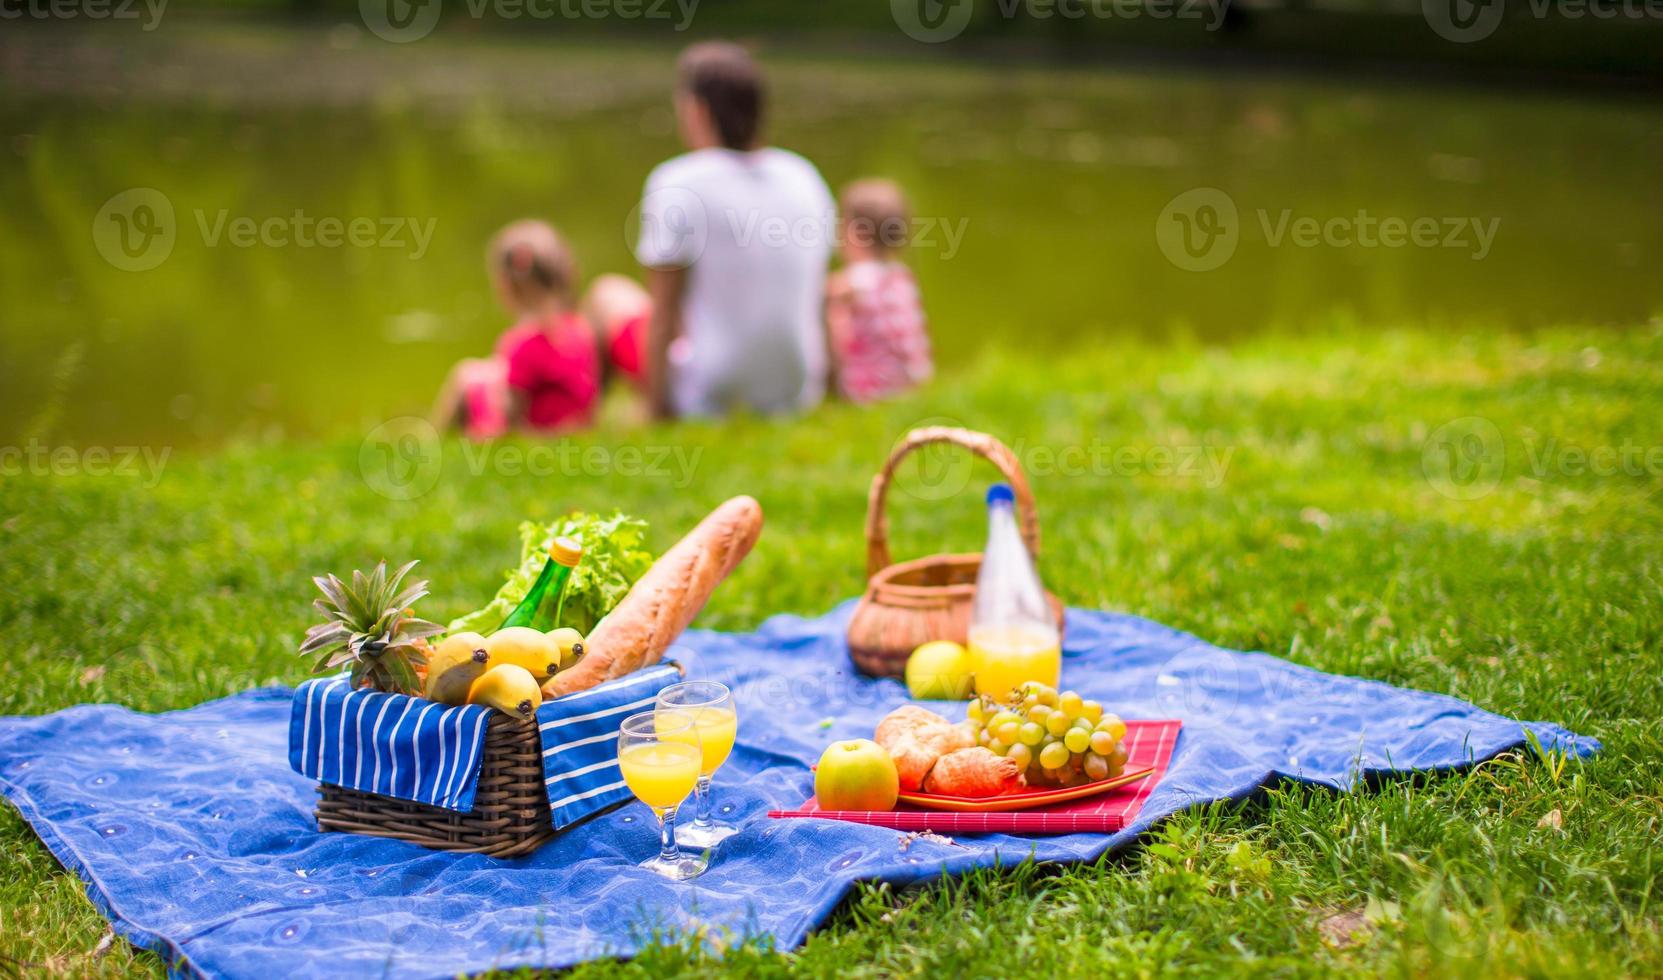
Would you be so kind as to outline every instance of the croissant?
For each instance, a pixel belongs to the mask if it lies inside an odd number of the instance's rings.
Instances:
[[[887,749],[896,766],[900,791],[915,792],[920,789],[926,777],[942,754],[921,743],[910,735],[903,735],[894,739]]]
[[[918,728],[936,724],[950,725],[946,718],[926,709],[912,705],[903,705],[892,711],[880,721],[874,734],[874,741],[888,750],[900,736],[913,734]]]
[[[939,758],[925,777],[924,788],[929,793],[942,795],[975,798],[983,798],[1001,795],[1018,789],[1021,784],[1021,771],[1015,761],[997,755],[987,748],[978,746],[954,751]]]

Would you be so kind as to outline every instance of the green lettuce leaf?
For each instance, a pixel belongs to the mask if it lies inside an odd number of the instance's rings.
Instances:
[[[597,622],[623,598],[633,583],[651,566],[654,557],[644,546],[647,522],[616,512],[609,517],[575,511],[548,524],[526,521],[518,526],[522,544],[520,565],[507,573],[507,580],[488,605],[451,621],[450,632],[471,631],[487,634],[495,630],[524,597],[544,567],[553,538],[560,536],[574,537],[583,546],[583,555],[568,584],[560,626],[572,626],[587,636]]]

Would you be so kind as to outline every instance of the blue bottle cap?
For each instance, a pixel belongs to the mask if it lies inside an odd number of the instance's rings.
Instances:
[[[986,502],[989,507],[997,503],[1004,503],[1008,504],[1014,502],[1014,494],[1011,485],[1001,482],[992,484],[988,489],[986,495]]]

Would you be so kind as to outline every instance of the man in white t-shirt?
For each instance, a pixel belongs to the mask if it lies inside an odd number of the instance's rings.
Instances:
[[[759,144],[764,92],[761,76],[750,56],[737,45],[716,42],[691,45],[679,59],[675,106],[679,130],[689,152],[662,163],[646,178],[635,255],[646,269],[647,295],[617,276],[598,281],[587,304],[592,324],[609,332],[613,361],[626,363],[639,354],[634,368],[643,376],[650,410],[656,416],[711,416],[742,408],[762,413],[790,412],[814,407],[825,395],[827,362],[823,323],[823,296],[835,219],[835,200],[814,165],[795,153]]]

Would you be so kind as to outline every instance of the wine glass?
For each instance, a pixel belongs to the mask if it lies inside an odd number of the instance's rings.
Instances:
[[[699,732],[691,718],[646,711],[628,716],[619,730],[618,763],[625,782],[636,798],[649,806],[658,818],[660,827],[660,853],[638,866],[672,879],[685,880],[701,875],[708,863],[707,856],[686,854],[678,849],[674,822],[677,809],[693,790],[699,777],[701,762]]]
[[[697,730],[701,747],[701,767],[695,790],[696,808],[694,820],[682,829],[681,841],[699,848],[712,847],[737,832],[737,828],[712,821],[711,778],[731,753],[737,733],[737,713],[731,693],[725,685],[711,681],[689,681],[667,687],[657,696],[656,711],[662,717],[682,718],[691,722]]]

